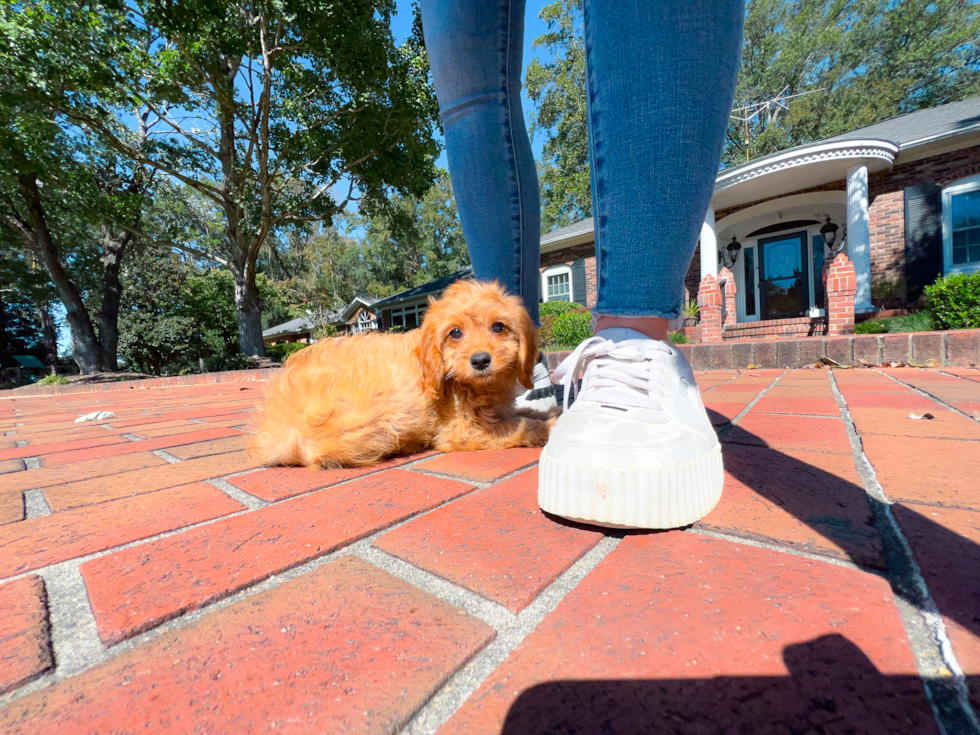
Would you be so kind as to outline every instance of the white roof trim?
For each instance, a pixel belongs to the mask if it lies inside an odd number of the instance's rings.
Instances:
[[[586,229],[573,234],[555,237],[542,236],[540,243],[540,252],[544,253],[566,248],[576,245],[589,243],[594,241],[594,225]]]
[[[900,150],[905,151],[909,149],[945,139],[971,133],[980,132],[980,123],[951,131],[945,131],[942,133],[903,143]]]
[[[854,159],[878,158],[891,164],[899,150],[898,146],[888,141],[880,140],[849,140],[814,144],[757,160],[720,173],[716,179],[715,193],[740,183],[777,171],[826,160],[855,158]]]

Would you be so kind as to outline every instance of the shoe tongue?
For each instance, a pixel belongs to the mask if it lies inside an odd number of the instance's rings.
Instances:
[[[596,333],[596,336],[617,343],[629,340],[650,340],[648,336],[635,330],[623,327],[614,327],[602,330]]]

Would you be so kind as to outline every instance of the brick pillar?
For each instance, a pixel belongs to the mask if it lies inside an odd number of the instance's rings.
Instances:
[[[701,342],[705,343],[722,342],[722,324],[721,320],[722,298],[720,288],[714,275],[709,273],[704,276],[700,284],[697,298],[700,312]]]
[[[719,273],[719,281],[726,279],[724,286],[724,318],[723,329],[733,328],[737,323],[737,316],[736,297],[737,289],[734,276],[728,268],[724,266]]]
[[[854,302],[857,283],[854,264],[841,252],[831,261],[826,264],[823,273],[824,286],[827,299],[827,312],[828,336],[840,336],[854,333]]]

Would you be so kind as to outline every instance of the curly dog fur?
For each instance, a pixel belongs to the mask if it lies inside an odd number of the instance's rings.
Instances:
[[[433,448],[442,452],[544,446],[554,419],[543,413],[513,408],[518,382],[530,390],[538,352],[537,332],[519,298],[506,294],[498,284],[463,281],[452,285],[439,300],[431,300],[421,328],[407,333],[362,333],[349,338],[325,339],[292,355],[267,389],[258,432],[249,448],[252,455],[266,465],[305,465],[311,467],[367,466],[391,456]]]

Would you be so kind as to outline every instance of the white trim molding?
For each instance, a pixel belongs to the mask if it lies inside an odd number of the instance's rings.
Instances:
[[[967,263],[953,266],[952,227],[952,200],[954,196],[980,190],[980,174],[978,174],[957,180],[943,188],[941,193],[942,207],[943,261],[943,274],[968,274],[980,272],[980,262]]]
[[[568,301],[575,302],[574,286],[572,274],[572,268],[568,265],[561,264],[547,268],[541,273],[542,282],[541,289],[542,301],[547,302],[550,300],[566,300],[564,299],[549,299],[548,288],[548,277],[567,273],[569,290],[568,293]]]
[[[880,140],[852,140],[812,144],[762,158],[733,168],[718,175],[714,191],[718,192],[735,185],[779,171],[822,161],[838,159],[879,159],[890,165],[898,153],[898,146],[888,141]]]

